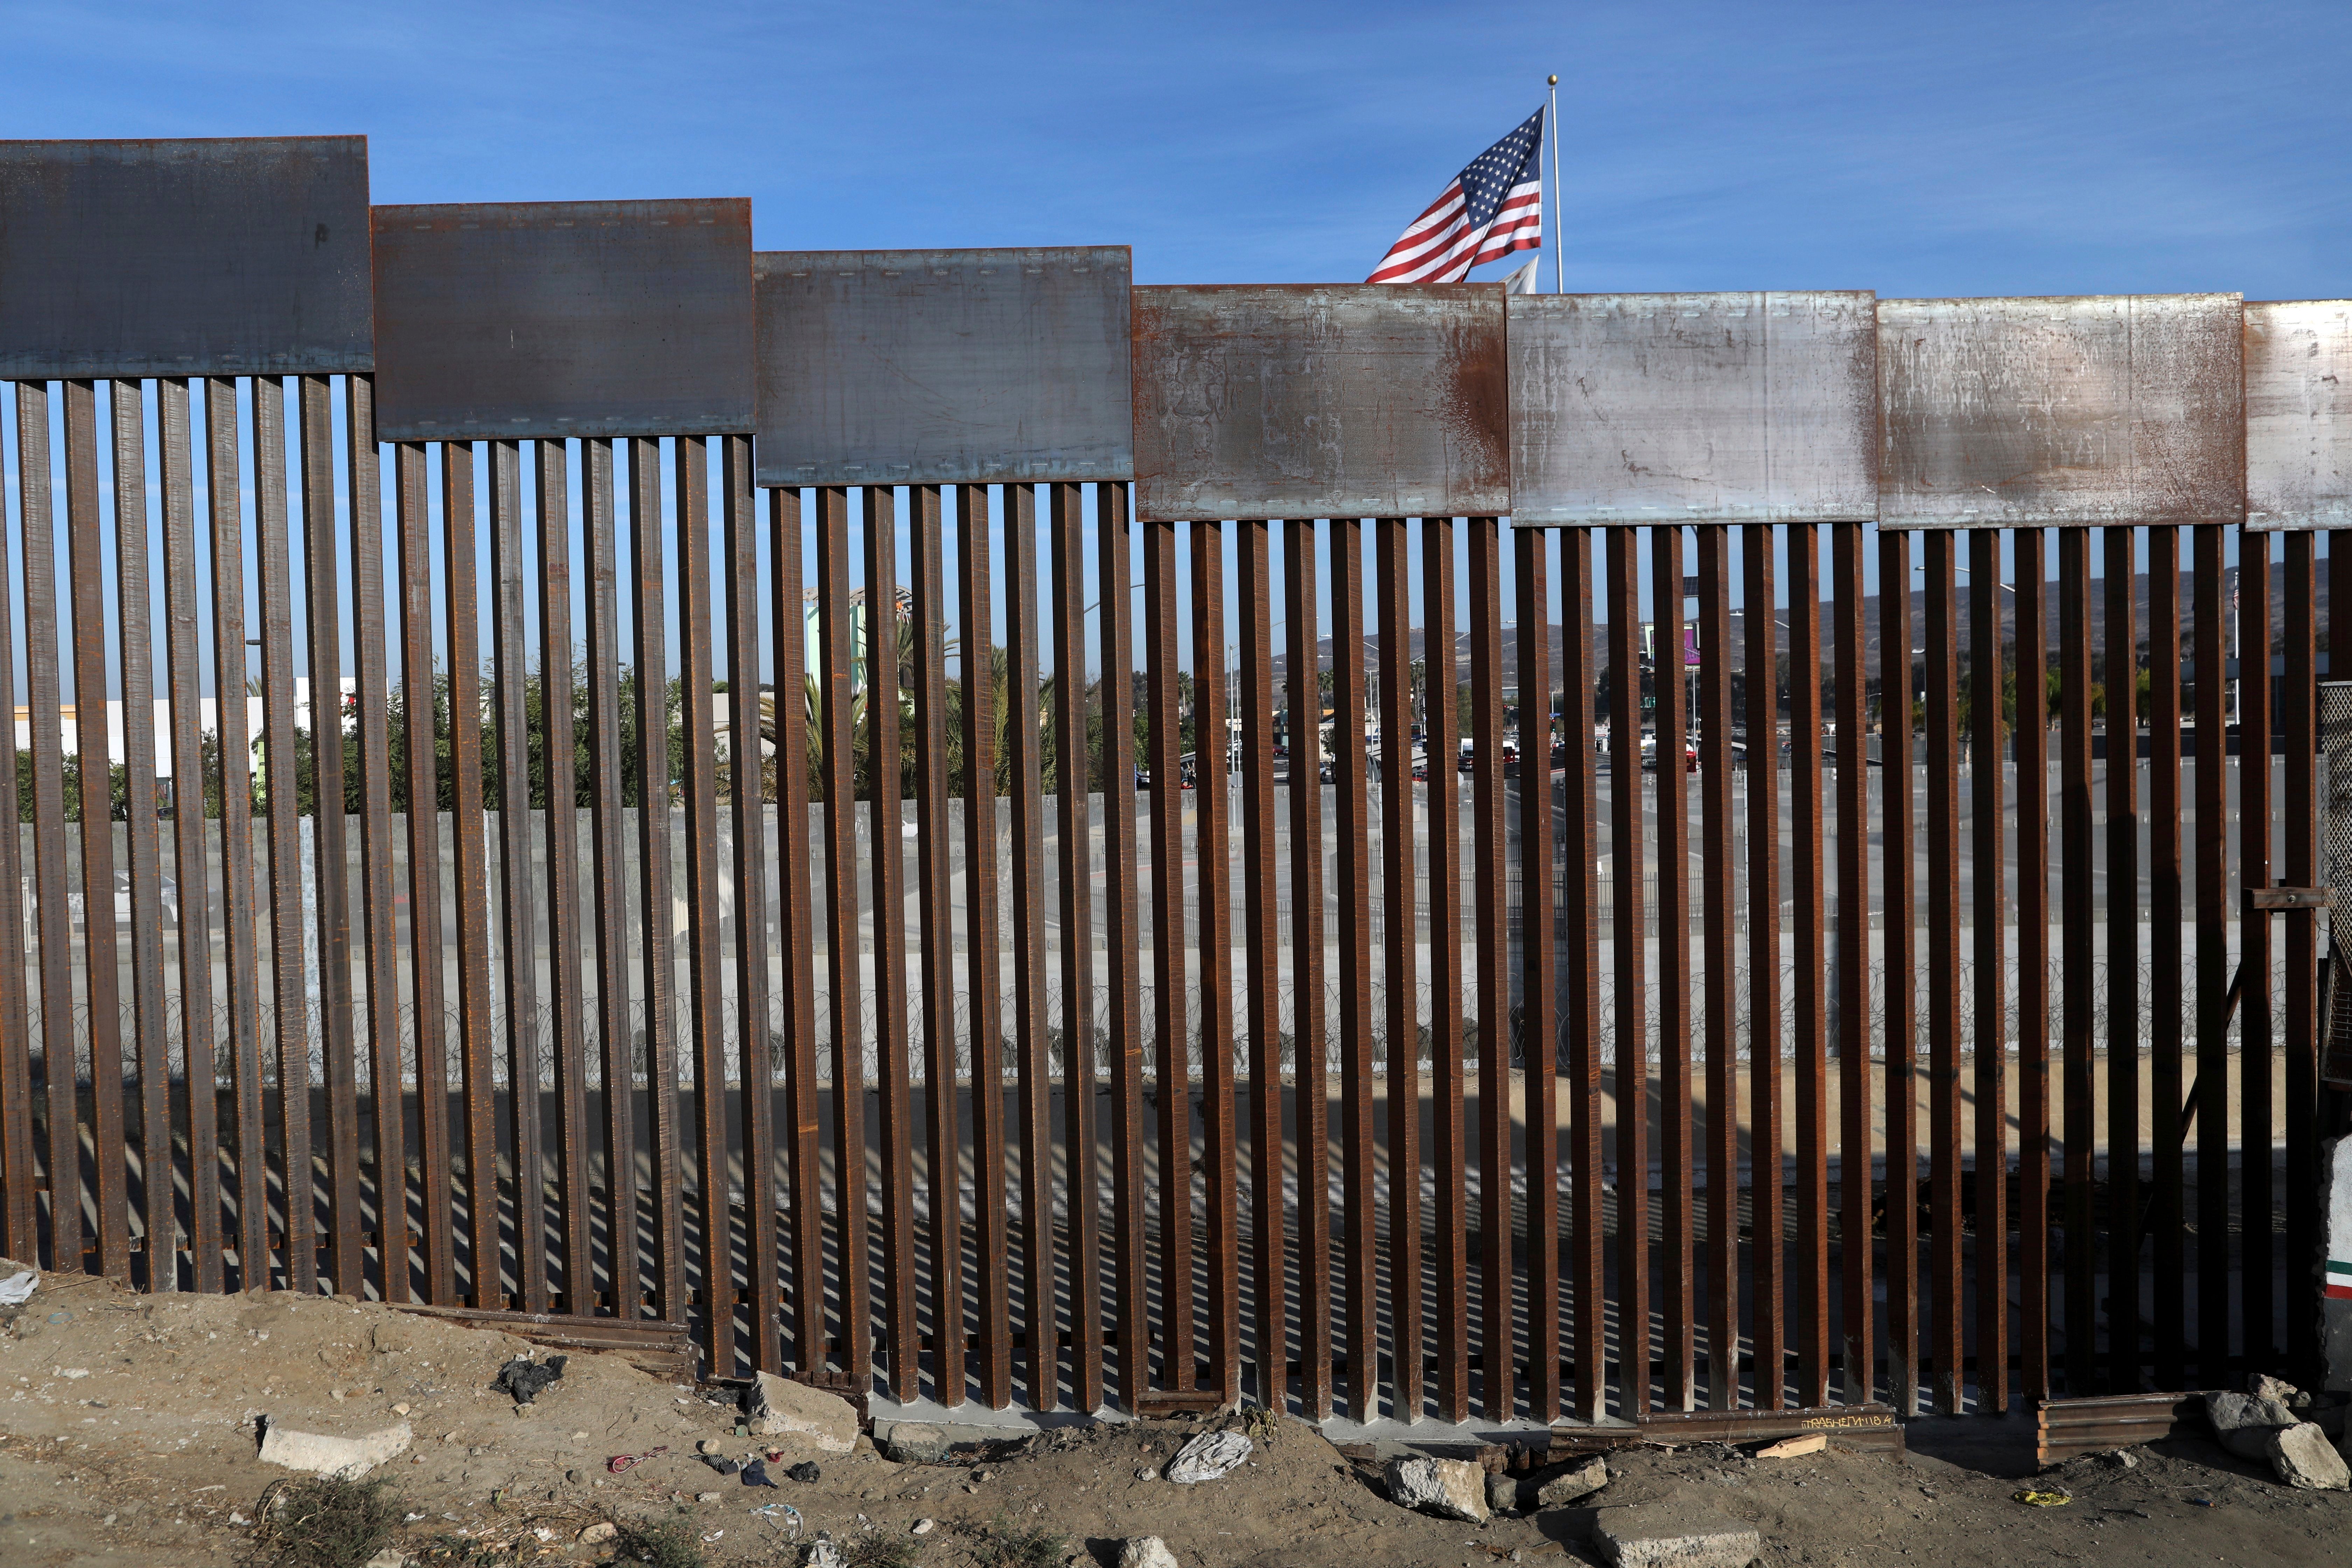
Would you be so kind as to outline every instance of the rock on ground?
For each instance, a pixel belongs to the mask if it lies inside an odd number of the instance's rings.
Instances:
[[[2305,1423],[2271,1434],[2267,1455],[2281,1480],[2297,1489],[2331,1490],[2352,1489],[2352,1469],[2315,1424]]]
[[[313,1433],[285,1427],[273,1419],[267,1424],[258,1456],[262,1462],[299,1471],[355,1479],[407,1450],[413,1433],[407,1423],[353,1438]]]
[[[798,1435],[807,1437],[822,1451],[846,1454],[855,1450],[859,1433],[856,1412],[845,1400],[824,1391],[764,1372],[758,1373],[745,1411],[755,1433],[763,1436]]]
[[[1181,1484],[1194,1484],[1220,1478],[1243,1463],[1254,1450],[1254,1444],[1244,1434],[1232,1430],[1196,1435],[1181,1447],[1162,1473],[1167,1481]]]
[[[1606,1561],[1622,1568],[1650,1568],[1654,1565],[1669,1565],[1673,1568],[1748,1568],[1760,1552],[1760,1539],[1754,1528],[1682,1502],[1666,1501],[1598,1509],[1591,1539]]]
[[[1121,1544],[1117,1568],[1181,1568],[1179,1560],[1160,1538],[1153,1536],[1128,1539]]]
[[[877,1445],[886,1457],[896,1462],[907,1464],[935,1464],[943,1461],[950,1446],[947,1433],[933,1424],[901,1421],[892,1424],[880,1436]]]
[[[2224,1448],[2243,1458],[2267,1459],[2273,1433],[2297,1425],[2299,1419],[2285,1404],[2255,1394],[2221,1392],[2206,1395],[2207,1413],[2218,1440]]]
[[[1400,1506],[1441,1517],[1483,1524],[1490,1516],[1483,1468],[1469,1461],[1423,1458],[1391,1460],[1385,1469],[1390,1499]]]
[[[1538,1510],[1569,1506],[1601,1489],[1611,1479],[1604,1458],[1595,1458],[1586,1464],[1552,1477],[1542,1483],[1537,1491],[1536,1504]]]
[[[1517,1512],[1521,1478],[1507,1472],[1496,1472],[1487,1476],[1486,1480],[1487,1500],[1491,1510],[1496,1512]]]
[[[2255,1397],[2271,1400],[2294,1409],[2301,1409],[2312,1404],[2310,1395],[2295,1386],[2270,1375],[2256,1373],[2248,1378],[2248,1394]]]

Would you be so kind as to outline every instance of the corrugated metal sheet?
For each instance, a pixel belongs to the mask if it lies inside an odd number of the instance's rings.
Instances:
[[[1508,298],[1514,521],[1526,525],[1866,521],[1877,508],[1877,342],[1873,293],[1859,291],[1515,296]]]
[[[2248,302],[2244,307],[2244,362],[2247,524],[2250,529],[2316,529],[2352,526],[2352,300]]]
[[[0,142],[0,376],[14,378],[364,372],[372,366],[367,147],[363,136],[202,140]]]
[[[604,203],[487,204],[375,207],[373,215],[378,359],[377,431],[382,440],[512,438],[745,433],[751,429],[753,315],[748,198]]]
[[[1123,480],[1133,477],[1129,299],[1132,256],[1126,247],[1048,248],[761,253],[753,258],[759,315],[757,483],[772,486]]]
[[[1510,510],[1505,301],[1498,285],[1151,287],[1134,290],[1136,478],[1138,515],[1146,520],[1503,514]]]
[[[2016,527],[2240,521],[2244,510],[2244,437],[2242,418],[2242,298],[2234,294],[1881,301],[1878,307],[1882,421],[1879,516],[1891,527]]]

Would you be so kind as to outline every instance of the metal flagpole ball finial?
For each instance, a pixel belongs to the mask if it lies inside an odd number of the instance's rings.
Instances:
[[[1558,75],[1554,74],[1548,77],[1548,86],[1557,87],[1559,79]]]

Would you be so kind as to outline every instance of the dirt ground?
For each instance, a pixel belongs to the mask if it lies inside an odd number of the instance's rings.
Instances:
[[[930,1466],[898,1466],[869,1448],[844,1457],[758,1439],[819,1464],[820,1479],[761,1489],[713,1472],[695,1456],[701,1438],[748,1450],[719,1394],[661,1382],[611,1356],[581,1355],[525,1415],[490,1384],[502,1363],[533,1348],[506,1335],[325,1297],[142,1297],[91,1277],[44,1275],[34,1297],[0,1340],[0,1565],[9,1568],[228,1567],[247,1555],[263,1492],[285,1473],[257,1460],[258,1418],[350,1436],[407,1420],[415,1445],[385,1468],[408,1517],[397,1544],[419,1555],[435,1541],[477,1565],[609,1561],[613,1548],[577,1540],[593,1523],[686,1512],[713,1564],[793,1563],[817,1531],[903,1537],[929,1568],[964,1568],[988,1530],[1038,1525],[1068,1537],[1071,1562],[1113,1563],[1122,1537],[1161,1535],[1186,1567],[1366,1568],[1594,1562],[1589,1506],[1467,1526],[1402,1510],[1307,1425],[1285,1420],[1234,1474],[1188,1489],[1153,1479],[1180,1444],[1216,1417],[1064,1430]],[[1598,1506],[1679,1498],[1758,1526],[1765,1563],[1883,1564],[1916,1557],[1946,1567],[2049,1563],[2296,1564],[2341,1562],[2352,1545],[2352,1494],[2294,1492],[2210,1444],[2189,1438],[2067,1463],[2033,1484],[2072,1494],[2066,1506],[2042,1510],[2012,1500],[2031,1466],[2029,1432],[2014,1422],[1916,1422],[1908,1462],[1837,1451],[1773,1461],[1722,1446],[1619,1452]],[[610,1457],[653,1455],[615,1476]]]

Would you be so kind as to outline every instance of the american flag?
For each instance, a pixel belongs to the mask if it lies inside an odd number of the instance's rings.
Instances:
[[[1542,228],[1541,151],[1543,110],[1538,112],[1469,164],[1391,247],[1367,281],[1374,284],[1461,281],[1474,267],[1519,250],[1540,247]]]

